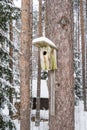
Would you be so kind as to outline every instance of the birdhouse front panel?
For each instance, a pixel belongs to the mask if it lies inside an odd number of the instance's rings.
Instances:
[[[44,47],[40,49],[40,53],[41,63],[41,69],[44,70],[49,70],[49,55],[48,48],[46,47]]]
[[[50,47],[43,47],[39,49],[41,50],[40,51],[41,65],[41,69],[44,70],[53,70],[57,69],[56,55],[56,50],[54,48]]]

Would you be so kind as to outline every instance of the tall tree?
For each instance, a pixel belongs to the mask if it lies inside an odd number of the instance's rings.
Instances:
[[[13,29],[12,20],[10,20],[9,31],[9,36],[12,43],[13,41]],[[11,103],[13,103],[12,90],[12,88],[10,88],[9,91],[9,99]],[[12,58],[13,56],[13,47],[10,47],[9,50],[9,54]],[[13,64],[12,60],[10,60],[9,65],[10,69],[13,70]],[[11,75],[10,80],[11,86],[13,82],[13,77]],[[11,111],[9,107],[9,115],[12,116],[12,109]]]
[[[41,71],[40,58],[40,49],[38,49],[38,72],[37,85],[37,93],[36,106],[36,125],[37,127],[40,123],[40,92],[41,88],[40,90],[41,84]],[[38,35],[39,37],[42,36],[42,0],[39,0],[39,17],[38,30]]]
[[[50,114],[50,130],[74,130],[74,86],[73,67],[73,43],[72,34],[73,30],[72,27],[73,23],[72,14],[72,0],[62,0],[64,1],[58,0],[47,0],[46,3],[46,36],[53,41],[56,45],[58,49],[57,56],[58,69],[56,71],[56,78],[55,85],[56,83],[55,92],[55,116],[51,116]]]
[[[86,87],[86,95],[87,95],[87,44],[86,44],[86,64],[85,64],[86,66],[85,74],[86,76],[85,77],[86,79],[85,79],[86,81],[85,81],[85,87]],[[87,0],[86,0],[86,35],[87,35]],[[86,110],[87,110],[87,99],[86,99]],[[86,41],[87,41],[87,38],[86,38]],[[86,43],[86,42],[85,42]],[[87,96],[86,96],[87,97]]]
[[[75,100],[77,104],[77,99],[80,98],[81,100],[82,96],[82,74],[81,63],[82,65],[81,61],[82,63],[81,56],[81,49],[80,34],[80,21],[79,17],[80,19],[79,6],[79,0],[75,0],[73,3],[73,10],[74,24],[74,38],[73,36],[74,42],[73,40],[74,46],[74,73],[75,77],[74,75],[75,79],[74,81],[75,83],[74,82],[75,90]]]
[[[85,81],[85,36],[84,32],[85,34],[84,25],[84,21],[83,8],[83,2],[84,1],[80,0],[80,17],[81,31],[81,38],[82,52],[82,79],[83,89],[84,103],[84,110],[87,110],[87,106],[86,93],[86,87],[85,84],[86,86]]]
[[[13,123],[11,118],[10,118],[9,114],[8,114],[4,112],[5,108],[5,104],[7,107],[9,111],[9,106],[12,111],[13,109],[14,108],[9,99],[9,92],[10,88],[12,88],[13,87],[10,82],[9,82],[12,77],[13,77],[12,73],[13,73],[9,66],[9,61],[13,61],[13,57],[10,56],[8,50],[9,47],[13,47],[14,48],[13,46],[10,38],[8,38],[8,30],[10,29],[8,29],[10,22],[10,20],[15,19],[17,19],[18,18],[20,13],[20,9],[16,8],[11,0],[1,0],[0,3],[0,129],[4,129],[2,130],[13,128],[15,127]]]
[[[21,130],[29,130],[30,128],[30,68],[31,70],[30,66],[30,62],[31,50],[32,37],[31,22],[31,0],[22,0],[22,11],[21,18],[22,22],[21,37],[21,49],[20,64],[20,79],[21,83],[20,81],[21,93],[21,107],[20,111],[21,123]]]

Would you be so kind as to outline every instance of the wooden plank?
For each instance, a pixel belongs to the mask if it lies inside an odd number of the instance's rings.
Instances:
[[[50,87],[51,91],[49,92],[51,92],[51,96],[50,99],[51,97],[50,102],[50,113],[53,117],[55,114],[55,70],[53,71],[54,70],[50,71],[50,76],[51,82],[50,80],[51,84],[50,85],[51,89]]]

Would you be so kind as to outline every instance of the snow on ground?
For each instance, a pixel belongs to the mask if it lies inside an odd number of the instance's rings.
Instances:
[[[48,119],[49,121],[49,111],[47,110],[40,110],[40,118],[43,119]],[[36,110],[32,110],[31,112],[31,116],[34,116],[35,118]]]
[[[40,126],[38,127],[35,126],[35,122],[32,122],[31,125],[31,130],[49,130],[48,122],[43,122],[42,120],[40,123]]]
[[[40,120],[40,126],[39,127],[35,126],[35,121],[31,121],[30,126],[31,126],[31,130],[48,130],[49,128],[48,122],[49,118],[49,111],[44,109],[45,110],[40,110],[40,118],[41,122]],[[40,98],[49,98],[48,89],[47,85],[47,81],[45,80],[41,80],[41,87]],[[37,93],[37,80],[33,80],[32,83],[32,97],[36,97]],[[20,122],[16,120],[13,122],[15,122],[17,129],[18,130],[20,130]],[[36,117],[36,110],[31,110],[31,117]]]
[[[48,123],[49,117],[49,111],[47,110],[40,110],[40,117],[41,121],[40,122],[40,126],[39,127],[35,126],[35,120],[33,123],[31,120],[31,130],[49,130],[49,123],[48,125],[49,121]],[[36,110],[32,110],[31,112],[33,117],[34,115],[35,117],[36,111]]]
[[[17,129],[18,130],[20,130],[20,121],[16,119],[17,120],[14,120],[15,125]]]
[[[75,130],[87,130],[87,112],[84,112],[84,106],[83,101],[79,101],[78,104],[78,106],[75,106]]]
[[[87,112],[84,112],[84,110],[83,101],[79,101],[78,106],[75,106],[75,130],[87,130]],[[47,121],[41,120],[40,125],[41,126],[37,127],[35,126],[35,122],[33,122],[35,121],[31,122],[31,130],[49,130],[49,122]],[[49,119],[49,111],[45,110],[41,110],[40,113],[40,117],[45,119]],[[15,123],[17,127],[17,130],[20,130],[20,125],[19,121],[15,120]],[[31,112],[31,116],[34,115],[35,117],[35,110],[32,110]]]
[[[48,120],[49,118],[49,111],[47,110],[40,110],[40,117],[41,121],[40,122],[40,126],[39,127],[35,126],[35,121],[31,121],[30,125],[31,127],[31,129],[29,130],[49,130]],[[14,120],[14,122],[16,126],[17,130],[20,130],[20,121],[16,120]],[[35,118],[36,110],[32,110],[31,112],[31,116],[34,116]],[[45,120],[44,121],[44,119],[45,119]]]
[[[78,101],[78,105],[76,106],[75,107],[75,130],[87,130],[87,112],[84,112],[84,106],[83,101]],[[31,121],[31,130],[49,130],[49,121],[48,123],[49,119],[49,111],[47,110],[40,110],[40,116],[41,122],[40,120],[40,125],[39,127],[35,126],[35,121]],[[41,90],[40,97],[43,98],[47,98],[49,97],[48,92],[47,81],[42,80],[41,83]],[[32,97],[36,97],[37,93],[36,88],[37,90],[37,82],[35,79],[32,84],[33,88],[32,86]],[[17,130],[20,130],[20,122],[16,120],[15,121],[15,125],[16,123]],[[37,110],[31,110],[31,117],[35,117],[36,111]]]
[[[40,110],[40,118],[41,122],[40,120],[40,126],[39,127],[35,126],[35,121],[31,121],[31,130],[49,130],[49,111],[47,110]],[[31,113],[31,117],[36,117],[36,110],[32,110]]]

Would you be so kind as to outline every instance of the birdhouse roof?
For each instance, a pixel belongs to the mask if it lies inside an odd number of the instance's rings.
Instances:
[[[56,45],[50,40],[48,38],[44,37],[41,37],[37,38],[32,41],[33,45],[35,45],[37,47],[48,47],[49,46],[55,49],[57,49]]]

